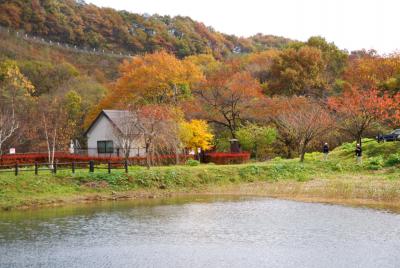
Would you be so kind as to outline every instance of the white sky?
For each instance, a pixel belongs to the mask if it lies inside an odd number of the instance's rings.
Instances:
[[[278,35],[303,41],[314,35],[321,35],[341,48],[350,50],[374,48],[381,54],[393,52],[400,48],[400,0],[256,0],[232,1],[226,0],[202,0],[196,1],[184,0],[88,0],[85,2],[104,7],[110,7],[120,10],[125,10],[136,13],[144,13],[175,16],[179,15],[188,16],[195,20],[202,22],[221,32],[246,37],[258,33]]]

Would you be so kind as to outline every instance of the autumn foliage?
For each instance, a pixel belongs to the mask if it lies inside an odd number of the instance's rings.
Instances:
[[[332,131],[332,127],[334,126],[331,115],[321,102],[303,97],[293,97],[291,98],[281,98],[273,99],[271,105],[272,112],[270,116],[271,120],[280,132],[282,136],[290,142],[288,145],[293,146],[297,149],[300,156],[300,161],[304,161],[304,156],[310,145],[318,140],[322,140],[329,131]]]
[[[396,94],[395,96],[390,96],[386,93],[382,93],[376,89],[364,90],[353,88],[351,88],[339,96],[330,97],[328,100],[328,106],[331,108],[338,119],[338,127],[349,134],[360,143],[363,134],[377,123],[386,124],[394,127],[398,126],[400,119],[400,94]]]
[[[214,135],[210,131],[210,129],[206,121],[202,120],[191,120],[190,122],[184,121],[180,123],[180,139],[183,144],[184,148],[190,149],[195,151],[199,148],[203,150],[208,150],[211,148]]]
[[[114,88],[109,97],[109,103],[122,103],[124,105],[133,101],[145,103],[176,103],[183,99],[187,98],[191,93],[190,89],[194,83],[202,79],[202,75],[199,69],[193,64],[187,61],[182,61],[165,52],[158,52],[142,56],[134,57],[131,61],[125,61],[120,67],[120,77],[116,82]],[[124,96],[123,100],[119,96]]]
[[[194,93],[197,97],[197,101],[203,108],[203,118],[208,121],[222,126],[228,128],[232,137],[235,137],[235,133],[244,119],[250,114],[253,107],[259,100],[263,98],[262,90],[260,84],[253,78],[249,72],[236,70],[230,66],[226,66],[214,71],[207,76],[205,81],[196,89]]]
[[[290,42],[286,39],[258,34],[249,38],[240,38],[219,33],[187,17],[145,16],[96,6],[79,1],[7,1],[0,2],[0,24],[9,28],[9,34],[0,28],[0,154],[15,146],[19,152],[49,150],[48,160],[57,159],[56,152],[66,150],[72,140],[86,148],[85,131],[102,109],[118,109],[127,111],[132,119],[119,138],[125,142],[124,157],[128,160],[131,146],[138,138],[148,154],[143,160],[148,166],[153,165],[163,156],[167,155],[176,163],[182,162],[182,152],[190,150],[217,150],[206,157],[215,162],[224,163],[248,160],[248,154],[229,154],[231,143],[237,138],[241,143],[241,150],[251,151],[252,156],[268,159],[275,156],[298,157],[303,161],[306,152],[320,150],[323,143],[329,140],[332,148],[342,142],[368,137],[400,127],[400,58],[399,54],[379,55],[373,51],[364,50],[348,52],[318,36],[310,37],[306,42]],[[30,42],[21,36],[21,29],[26,33],[82,47],[135,54],[124,61],[120,58],[91,53],[78,53],[70,49]]]

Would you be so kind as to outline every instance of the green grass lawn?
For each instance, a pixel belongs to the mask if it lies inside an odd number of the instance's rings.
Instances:
[[[75,174],[68,170],[58,170],[56,175],[41,170],[36,177],[33,171],[20,170],[20,175],[16,176],[12,173],[0,173],[0,207],[7,209],[16,207],[49,204],[76,198],[77,196],[111,194],[129,191],[173,191],[208,189],[218,188],[229,185],[237,186],[248,183],[268,183],[268,190],[263,189],[267,194],[274,189],[274,193],[277,197],[280,191],[289,195],[288,189],[297,189],[297,194],[306,191],[310,194],[322,194],[345,197],[382,199],[396,201],[400,198],[400,171],[398,167],[400,163],[400,143],[396,142],[384,143],[378,143],[372,140],[364,140],[364,153],[362,165],[357,165],[354,154],[355,143],[346,143],[331,152],[328,161],[323,161],[322,153],[310,153],[306,155],[305,162],[301,163],[296,159],[287,160],[278,158],[265,162],[250,163],[238,165],[219,165],[207,164],[196,166],[176,166],[154,167],[149,170],[144,167],[129,167],[129,173],[125,174],[123,170],[114,170],[109,175],[106,169],[96,170],[93,174],[85,170],[77,170]]]

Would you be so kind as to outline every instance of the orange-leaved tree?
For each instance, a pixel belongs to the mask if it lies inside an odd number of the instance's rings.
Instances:
[[[203,111],[202,117],[208,121],[225,127],[230,131],[232,138],[235,138],[235,134],[242,121],[251,113],[254,106],[264,97],[259,83],[252,77],[250,73],[243,71],[239,71],[235,68],[229,68],[229,66],[225,66],[208,74],[205,80],[194,92],[200,105],[202,105]]]
[[[163,51],[135,57],[130,61],[125,61],[120,67],[120,78],[117,80],[113,89],[108,97],[114,106],[119,102],[128,103],[134,101],[144,103],[155,103],[162,104],[169,103],[177,104],[180,100],[185,98],[190,95],[192,85],[202,79],[202,72],[193,64],[188,61],[183,61],[178,59],[174,56]]]
[[[371,88],[377,88],[381,86],[388,80],[396,76],[400,71],[400,55],[391,55],[387,57],[371,54],[365,54],[358,57],[352,57],[343,75],[343,79],[353,87],[363,90],[368,90]]]

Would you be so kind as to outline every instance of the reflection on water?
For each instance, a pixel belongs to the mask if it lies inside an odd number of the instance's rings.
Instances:
[[[114,202],[32,211],[20,211],[0,214],[0,267],[400,267],[400,215],[375,210],[257,198],[223,197],[200,197],[196,196],[176,199],[145,201]]]

